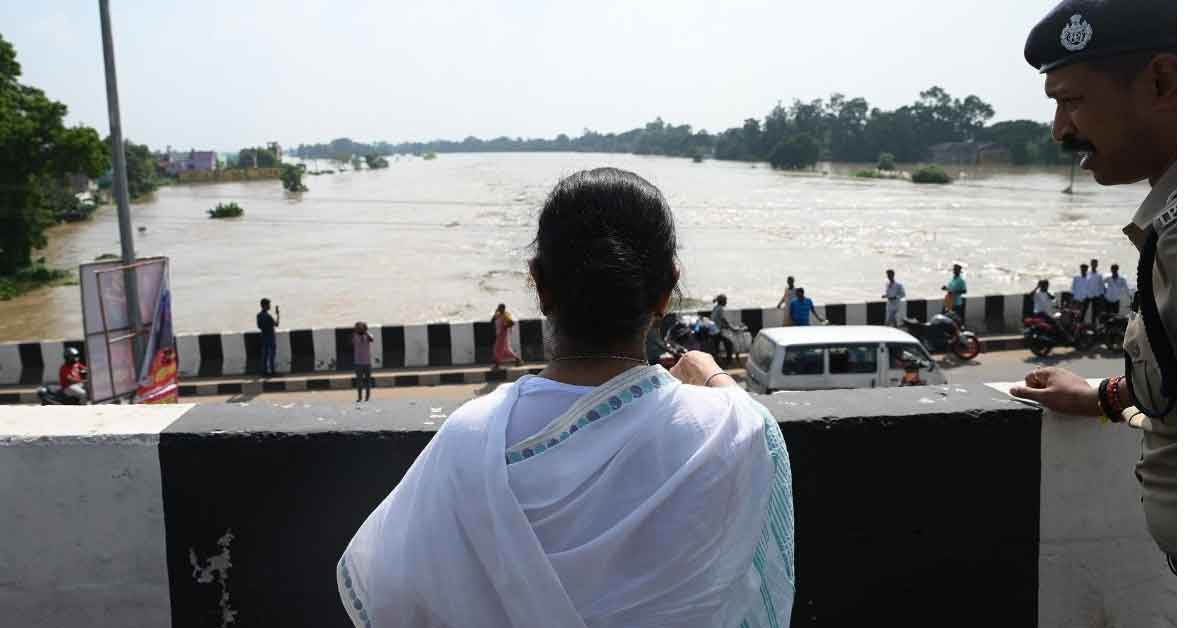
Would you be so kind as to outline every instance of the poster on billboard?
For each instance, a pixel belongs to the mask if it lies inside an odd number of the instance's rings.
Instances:
[[[139,382],[134,401],[138,403],[152,404],[163,403],[176,403],[178,399],[178,369],[171,314],[171,295],[164,278],[147,345],[146,353],[139,374]]]
[[[141,259],[128,267],[117,260],[80,265],[81,297],[83,308],[86,359],[89,367],[88,397],[93,404],[122,399],[174,399],[178,379],[167,376],[175,362],[173,327],[171,323],[168,259],[163,257]],[[125,279],[127,270],[133,271],[137,281],[141,328],[136,330],[131,327],[126,306]],[[136,335],[144,339],[147,352],[139,365],[134,353]],[[165,383],[154,385],[154,379],[160,375]],[[146,395],[138,394],[145,387]],[[162,341],[164,334],[169,340]]]

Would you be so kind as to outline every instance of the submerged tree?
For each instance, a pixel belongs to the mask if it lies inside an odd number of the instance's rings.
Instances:
[[[290,192],[302,192],[307,191],[307,187],[303,185],[302,178],[306,170],[304,164],[283,164],[280,176],[284,189]]]
[[[815,140],[809,135],[805,133],[800,133],[787,138],[776,145],[769,155],[769,162],[773,168],[782,169],[801,169],[815,165],[819,157],[820,149]]]

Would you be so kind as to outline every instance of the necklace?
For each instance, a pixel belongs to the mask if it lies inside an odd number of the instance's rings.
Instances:
[[[590,359],[598,360],[602,359],[631,361],[641,364],[647,364],[646,359],[629,356],[614,354],[609,355],[597,354],[578,354],[580,355],[557,356],[553,357],[551,361],[585,360]]]

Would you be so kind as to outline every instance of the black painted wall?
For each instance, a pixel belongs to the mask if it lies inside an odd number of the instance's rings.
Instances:
[[[1040,485],[1040,418],[1038,412],[979,385],[965,390],[934,388],[794,393],[758,398],[779,418],[791,457],[795,500],[797,597],[791,626],[1036,626]],[[217,540],[231,531],[230,555],[233,565],[225,582],[239,626],[348,626],[334,584],[334,566],[349,539],[367,515],[397,483],[443,419],[431,417],[431,406],[448,415],[459,403],[386,401],[374,405],[383,412],[357,412],[348,404],[331,403],[289,408],[266,404],[197,406],[160,436],[173,628],[219,626],[221,583],[196,581],[191,556],[201,564],[220,551]],[[785,403],[802,394],[805,405]]]
[[[265,404],[252,405],[254,431],[210,435],[211,430],[230,430],[230,406],[221,405],[198,406],[161,434],[159,443],[173,628],[221,626],[220,582],[197,582],[191,560],[193,553],[202,568],[219,551],[218,538],[232,532],[227,587],[237,626],[350,627],[337,594],[334,568],[345,546],[364,519],[392,489],[434,434],[414,419],[410,430],[397,425],[392,414],[387,419],[354,417],[353,427],[328,428],[350,405],[330,403],[285,409]]]
[[[1037,411],[1027,408],[996,409],[978,414],[948,414],[935,407],[903,416],[890,416],[893,409],[878,406],[870,391],[858,391],[863,418],[780,422],[792,462],[795,514],[797,591],[791,626],[1037,626],[1037,567],[1040,493],[1040,422]],[[806,393],[809,399],[829,393]]]

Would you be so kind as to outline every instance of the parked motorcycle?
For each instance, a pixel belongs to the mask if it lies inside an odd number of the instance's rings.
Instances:
[[[1109,351],[1116,352],[1122,351],[1126,330],[1129,320],[1127,316],[1109,313],[1101,313],[1099,320],[1099,327],[1097,332],[1104,345]]]
[[[1056,346],[1070,346],[1081,352],[1089,351],[1099,339],[1094,329],[1083,321],[1077,310],[1069,309],[1055,313],[1050,317],[1034,316],[1023,319],[1025,344],[1035,356],[1046,357]]]
[[[749,329],[744,325],[736,325],[729,329],[722,331],[712,319],[694,314],[682,314],[675,317],[663,336],[672,365],[686,351],[701,351],[711,354],[716,358],[725,351],[718,352],[722,345],[720,338],[724,335],[732,344],[734,355],[748,352],[750,337]],[[668,368],[667,360],[660,360],[659,363]]]
[[[42,406],[55,405],[82,405],[83,401],[76,397],[64,393],[61,387],[54,385],[40,386],[36,392]]]
[[[975,333],[965,329],[961,321],[954,312],[947,311],[933,316],[929,321],[923,323],[913,318],[905,318],[903,322],[905,330],[920,341],[930,353],[948,352],[965,361],[971,360],[981,352],[981,344]]]

